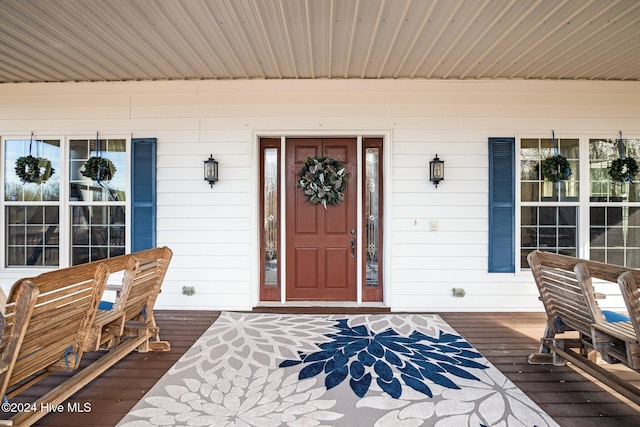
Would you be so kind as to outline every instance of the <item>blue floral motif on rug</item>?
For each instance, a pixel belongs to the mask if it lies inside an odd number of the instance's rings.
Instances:
[[[437,315],[399,314],[377,315],[303,315],[223,312],[215,322],[117,425],[129,427],[156,426],[321,427],[405,427],[559,427],[548,415]]]
[[[301,364],[307,365],[299,371],[299,379],[303,380],[324,373],[325,377],[324,383],[328,390],[334,388],[348,378],[350,387],[357,396],[361,398],[365,396],[374,378],[381,389],[390,396],[397,399],[402,395],[402,383],[423,394],[433,397],[429,382],[451,389],[461,388],[446,375],[480,381],[474,374],[465,368],[484,369],[489,368],[473,359],[483,358],[474,348],[460,336],[441,331],[436,338],[414,331],[406,338],[390,328],[380,333],[371,332],[364,324],[353,327],[348,325],[348,319],[339,319],[336,324],[339,333],[325,335],[332,341],[319,344],[320,351],[309,353],[299,353],[301,360],[288,360],[281,362],[280,367],[289,367]]]

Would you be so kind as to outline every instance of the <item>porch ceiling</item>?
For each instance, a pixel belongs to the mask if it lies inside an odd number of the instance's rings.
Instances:
[[[160,0],[0,0],[0,82],[171,80],[176,79],[405,79],[559,79],[640,80],[640,0]]]

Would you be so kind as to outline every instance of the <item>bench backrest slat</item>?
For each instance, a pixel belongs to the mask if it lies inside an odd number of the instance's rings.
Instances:
[[[621,274],[618,281],[628,312],[632,324],[637,338],[640,337],[640,291],[638,287],[639,282],[637,282],[633,273],[631,272],[626,272]]]
[[[636,283],[640,283],[640,270],[622,266],[595,261],[577,258],[569,256],[542,251],[535,251],[531,253],[536,253],[540,263],[547,266],[562,269],[568,271],[572,271],[576,264],[583,263],[587,266],[589,273],[592,278],[614,283],[616,283],[619,277],[622,273],[630,271],[634,276]]]
[[[115,301],[113,309],[115,310],[122,309],[125,313],[125,320],[131,320],[136,319],[146,323],[152,316],[144,316],[145,310],[152,310],[154,306],[169,265],[172,255],[172,251],[167,247],[161,247],[133,253],[138,264],[134,277],[130,278],[131,283],[127,291],[129,295],[123,295]],[[109,259],[104,261],[110,268],[118,268],[124,263],[119,259]],[[113,265],[109,264],[113,261]]]
[[[592,324],[602,320],[603,316],[595,300],[591,278],[592,274],[590,262],[572,257],[538,251],[534,251],[528,255],[528,260],[545,309],[549,320],[549,327],[556,333],[561,333],[568,330],[575,330],[590,337]],[[600,277],[605,276],[600,265],[597,270]]]
[[[39,292],[37,286],[33,282],[26,280],[14,286],[8,298],[5,313],[5,326],[2,338],[3,346],[0,358],[0,365],[2,368],[2,373],[0,373],[0,392],[3,396],[11,382],[11,375],[22,344],[24,340],[24,336],[30,320],[31,314],[36,303]]]

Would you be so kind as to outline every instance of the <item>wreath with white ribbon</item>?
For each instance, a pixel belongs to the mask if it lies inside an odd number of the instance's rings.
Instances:
[[[547,158],[542,161],[542,176],[552,182],[557,182],[564,181],[568,179],[572,172],[568,160],[563,156],[558,154]]]
[[[344,198],[344,193],[347,179],[346,170],[338,161],[329,157],[308,157],[299,173],[299,185],[307,198],[312,204],[316,204],[321,203],[326,210],[327,205],[338,205]]]
[[[15,173],[23,184],[34,183],[42,183],[49,179],[54,174],[55,169],[51,167],[51,163],[48,159],[30,155],[19,157],[16,161]]]
[[[634,177],[638,173],[639,169],[638,165],[636,161],[633,157],[628,157],[624,158],[620,158],[613,160],[608,172],[609,175],[613,181],[624,182],[633,182]]]
[[[100,182],[101,181],[110,181],[115,173],[116,169],[115,165],[108,159],[98,156],[93,156],[86,161],[84,165],[84,170],[80,171],[82,175],[89,178],[94,181]]]

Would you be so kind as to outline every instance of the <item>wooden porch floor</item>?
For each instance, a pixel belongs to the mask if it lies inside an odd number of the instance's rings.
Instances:
[[[640,426],[640,408],[588,377],[567,366],[563,367],[532,365],[527,364],[527,356],[538,349],[538,340],[544,329],[544,313],[442,313],[441,317],[461,334],[492,363],[546,411],[563,427]],[[75,395],[70,401],[83,405],[89,403],[92,411],[84,413],[61,413],[49,414],[38,422],[37,426],[114,426],[179,358],[211,324],[218,317],[219,311],[157,311],[156,318],[162,338],[171,341],[172,348],[170,352],[162,353],[131,354]],[[28,390],[28,398],[34,398],[59,382],[64,374],[49,376],[39,385]],[[346,312],[350,310],[330,309],[331,313]],[[84,355],[85,361],[89,361],[92,355]],[[305,310],[305,312],[321,312],[321,310]]]

